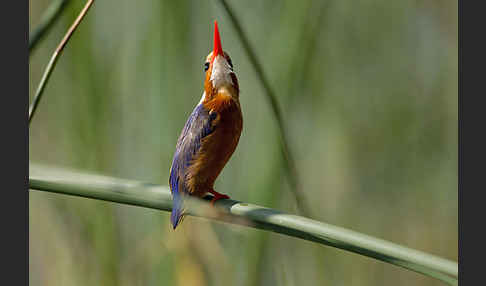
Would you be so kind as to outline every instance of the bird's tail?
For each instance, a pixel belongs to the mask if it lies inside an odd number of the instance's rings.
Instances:
[[[184,212],[183,201],[181,196],[178,192],[174,192],[173,195],[173,205],[171,215],[171,223],[173,227],[174,231],[175,230],[177,226],[181,223],[184,217]]]

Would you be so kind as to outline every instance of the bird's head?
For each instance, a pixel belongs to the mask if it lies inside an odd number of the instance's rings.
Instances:
[[[206,74],[205,81],[205,96],[210,98],[222,91],[230,92],[231,96],[238,97],[239,89],[237,78],[233,70],[233,65],[230,57],[227,53],[223,51],[219,32],[217,22],[215,20],[214,27],[214,45],[213,50],[206,58],[204,65],[204,69]]]

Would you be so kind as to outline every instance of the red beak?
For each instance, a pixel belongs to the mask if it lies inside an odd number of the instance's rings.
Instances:
[[[212,53],[213,60],[217,55],[221,55],[224,56],[221,43],[220,36],[218,28],[217,22],[215,19],[214,26],[214,43],[213,54]]]

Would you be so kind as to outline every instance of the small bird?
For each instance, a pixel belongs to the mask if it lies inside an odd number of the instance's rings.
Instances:
[[[229,197],[214,190],[214,182],[236,149],[242,130],[243,122],[239,99],[239,87],[230,57],[222,48],[217,22],[214,21],[214,45],[213,50],[206,58],[204,65],[205,76],[203,96],[189,117],[178,139],[170,170],[169,183],[173,198],[173,207],[170,220],[174,230],[180,224],[184,217],[184,197],[188,195],[202,197],[209,193],[213,195],[212,204],[217,200]]]

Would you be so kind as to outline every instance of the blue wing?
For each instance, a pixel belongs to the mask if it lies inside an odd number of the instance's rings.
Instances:
[[[173,207],[171,215],[171,220],[174,230],[182,218],[183,214],[183,205],[182,196],[188,194],[188,190],[185,179],[186,172],[191,162],[199,149],[201,145],[202,139],[212,133],[214,130],[213,122],[217,115],[214,111],[210,113],[202,104],[197,105],[188,119],[178,140],[176,147],[170,172],[169,183],[173,197]]]

